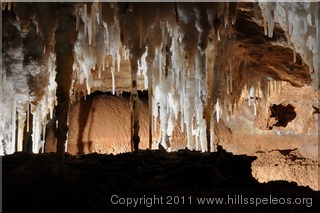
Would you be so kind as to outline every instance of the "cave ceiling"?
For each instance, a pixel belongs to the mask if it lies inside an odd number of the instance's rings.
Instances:
[[[1,140],[8,141],[22,140],[25,119],[29,119],[29,110],[33,115],[35,133],[34,140],[41,140],[41,128],[47,123],[46,116],[56,110],[60,141],[66,141],[69,102],[96,91],[110,92],[119,94],[124,91],[131,92],[133,103],[140,103],[136,90],[148,90],[154,107],[159,105],[162,132],[166,132],[170,122],[165,114],[174,113],[176,118],[180,111],[188,131],[191,132],[193,118],[201,132],[209,130],[211,116],[215,113],[218,121],[223,111],[227,116],[233,112],[234,106],[238,104],[244,89],[252,96],[263,96],[267,101],[269,82],[287,82],[296,87],[312,85],[315,90],[319,89],[318,76],[318,57],[316,32],[318,31],[318,4],[313,2],[301,3],[208,2],[204,3],[132,3],[101,2],[87,3],[42,3],[2,2],[2,58],[3,66],[1,78]],[[152,110],[153,116],[157,117],[159,113]],[[140,114],[133,108],[133,115]],[[168,133],[163,133],[164,141]],[[169,111],[160,111],[165,108]]]

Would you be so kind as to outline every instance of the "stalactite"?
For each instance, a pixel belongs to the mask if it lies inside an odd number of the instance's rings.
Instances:
[[[268,113],[269,103],[269,99],[271,92],[271,88],[270,83],[268,80],[265,87],[265,108],[267,113]]]
[[[230,16],[231,17],[232,25],[235,25],[237,15],[238,5],[240,3],[236,2],[230,2],[229,5],[229,9],[228,7]]]
[[[257,111],[256,100],[255,94],[255,90],[254,88],[253,95],[253,101],[254,113],[255,117],[257,115]]]
[[[100,26],[103,25],[103,11],[102,2],[98,2],[97,9],[99,17],[98,19],[98,23]]]
[[[265,17],[263,21],[264,25],[264,33],[266,37],[268,34],[267,21]]]
[[[56,76],[56,70],[55,72],[56,64],[55,66],[56,61],[56,57],[54,53],[50,53],[50,55],[48,61],[48,65],[49,79],[48,94],[46,94],[46,95],[48,99],[48,106],[50,117],[50,119],[53,119],[53,115],[54,107],[55,107],[57,103],[57,99],[56,94],[57,84],[55,80]],[[46,112],[45,113],[43,116],[45,116]]]
[[[40,107],[34,107],[36,109],[32,110],[33,112],[33,129],[32,127],[33,132],[32,134],[33,144],[32,149],[33,153],[37,153],[39,152],[40,136],[41,132],[40,131],[41,127],[40,118],[39,120],[40,114]]]
[[[142,48],[144,45],[144,40],[143,42],[144,37],[143,39],[144,30],[143,26],[144,26],[142,15],[142,13],[140,13],[140,17],[139,28],[139,48]]]
[[[187,80],[186,78],[186,88],[184,96],[185,96],[185,105],[183,106],[184,110],[184,117],[185,117],[184,121],[186,125],[186,129],[188,142],[188,149],[192,150],[194,146],[193,141],[193,126],[195,105],[194,100],[196,92],[195,89],[196,88],[194,76],[194,70],[195,68],[193,62],[189,67],[189,75]]]
[[[4,126],[3,109],[3,90],[4,86],[3,79],[3,75],[5,75],[5,74],[2,61],[3,60],[2,49],[2,38],[0,41],[0,50],[1,48],[0,55],[0,59],[1,57],[0,64],[0,143],[2,143],[3,139],[3,134]],[[0,27],[2,30],[2,19],[0,22]],[[0,15],[2,18],[2,10],[0,10]],[[2,152],[4,151],[0,149],[0,155],[2,155],[1,150]]]
[[[76,4],[75,6],[75,10],[76,22],[76,31],[80,30],[79,29],[80,23],[80,7],[79,9],[80,5]]]
[[[17,136],[18,134],[17,147],[17,151],[19,152],[23,151],[23,137],[24,129],[25,125],[26,115],[25,113],[19,113],[18,118],[18,131]]]
[[[1,4],[2,8],[2,10],[5,10],[7,5],[7,3],[6,2],[2,2]]]
[[[251,92],[252,94],[251,90],[252,92],[252,88],[253,87],[249,86],[249,84],[247,84],[248,96],[248,105],[251,106]]]
[[[276,6],[277,5],[273,2],[269,2],[267,3],[268,5],[268,35],[270,38],[273,37],[274,21],[274,10]]]
[[[112,82],[112,93],[114,96],[115,92],[115,72],[114,67],[111,68]]]
[[[17,111],[16,98],[13,98],[12,101],[12,121],[11,138],[12,138],[11,145],[11,153],[14,153],[15,152],[16,138],[16,125],[17,115],[16,117]]]
[[[91,32],[92,42],[92,46],[96,46],[96,25],[97,17],[96,19],[98,3],[95,2],[91,4],[91,26],[92,34]]]
[[[44,153],[44,143],[46,139],[46,128],[47,120],[46,115],[43,120],[42,127],[42,140],[41,153]]]
[[[233,62],[229,61],[229,68],[230,76],[229,74],[230,78],[229,76],[230,86],[229,84],[230,89],[230,93],[233,93],[233,70],[232,63]]]
[[[88,29],[87,28],[87,4],[86,3],[83,5],[84,9],[84,19],[83,17],[84,25],[84,35],[87,36]]]
[[[92,34],[93,32],[92,27],[93,25],[91,19],[92,21],[92,17],[88,17],[88,21],[87,26],[88,30],[87,28],[88,34],[88,42],[90,46],[90,51],[92,51],[91,47],[92,43],[92,39],[93,35]]]
[[[216,118],[217,124],[219,122],[221,115],[221,107],[219,99],[219,97],[216,102],[215,108],[216,110]]]

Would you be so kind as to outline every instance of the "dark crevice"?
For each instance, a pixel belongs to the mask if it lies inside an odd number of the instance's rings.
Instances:
[[[294,107],[290,104],[289,104],[285,106],[281,104],[278,105],[274,104],[270,107],[271,114],[270,118],[275,118],[276,122],[277,121],[273,126],[280,127],[286,127],[290,121],[291,122],[296,116],[296,112],[294,111]]]
[[[144,90],[142,91],[138,90],[138,95],[140,99],[144,99],[148,100],[148,90]],[[130,97],[131,93],[129,92],[123,92],[120,94],[115,94],[115,96],[118,96],[123,97],[129,99],[130,99]],[[107,92],[97,91],[93,93],[91,94],[93,95],[113,95],[112,92]]]
[[[313,110],[313,114],[319,114],[320,112],[318,107],[312,105]]]

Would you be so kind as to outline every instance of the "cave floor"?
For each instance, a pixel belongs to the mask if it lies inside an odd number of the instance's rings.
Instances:
[[[157,150],[126,153],[115,155],[89,154],[76,156],[67,154],[63,160],[59,159],[55,153],[39,154],[18,153],[2,157],[3,185],[3,213],[16,212],[124,212],[133,210],[141,212],[193,212],[197,211],[206,212],[244,212],[315,212],[320,210],[319,193],[307,187],[299,186],[294,182],[276,181],[265,183],[259,183],[251,175],[251,164],[257,157],[242,155],[234,155],[223,150],[218,152],[210,153],[204,153],[186,150],[168,153]],[[221,199],[212,201],[223,203],[201,204],[200,198],[216,198]]]

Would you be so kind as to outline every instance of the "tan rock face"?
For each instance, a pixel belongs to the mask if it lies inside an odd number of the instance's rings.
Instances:
[[[69,115],[69,125],[68,144],[67,151],[72,154],[84,154],[96,152],[99,153],[116,154],[131,151],[130,138],[130,104],[128,98],[106,95],[101,94],[99,95],[92,94],[94,95],[87,96],[86,100],[83,99],[73,105]],[[149,146],[149,126],[148,122],[149,110],[147,105],[144,100],[140,118],[140,149],[147,149]],[[176,150],[184,148],[186,144],[185,137],[181,132],[179,127],[172,136],[173,138],[172,149]],[[55,140],[53,131],[49,131],[47,138],[46,147],[46,152],[55,152]],[[160,140],[158,132],[154,132],[152,148],[156,149]],[[157,125],[159,129],[159,122]]]
[[[308,186],[315,190],[319,190],[318,179],[318,168],[317,161],[307,158],[300,154],[298,150],[292,150],[276,150],[268,152],[264,152],[256,153],[257,160],[253,162],[252,167],[252,173],[255,178],[260,182],[267,182],[273,180],[286,180],[295,182],[299,185]]]
[[[245,154],[257,156],[259,158],[252,164],[252,174],[258,181],[263,182],[274,180],[287,180],[296,182],[300,185],[308,186],[318,191],[318,171],[319,167],[318,162],[319,157],[318,148],[318,113],[317,109],[318,103],[318,93],[314,91],[311,87],[306,86],[299,88],[294,87],[290,85],[283,85],[278,92],[271,87],[271,91],[268,106],[281,106],[282,111],[278,117],[272,116],[271,109],[266,111],[264,107],[258,107],[257,115],[255,118],[253,106],[249,106],[246,101],[242,102],[237,112],[224,124],[231,129],[232,134],[223,134],[222,130],[218,134],[226,136],[227,135],[232,135],[224,140],[219,139],[219,143],[227,150],[237,154]],[[279,116],[286,121],[287,115],[291,115],[294,114],[285,125],[276,125],[279,120]],[[260,106],[266,103],[261,101]]]

